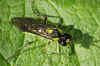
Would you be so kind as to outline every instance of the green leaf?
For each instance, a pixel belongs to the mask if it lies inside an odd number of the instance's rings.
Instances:
[[[75,3],[75,0],[47,0],[50,1],[55,4],[56,4],[57,7],[66,8],[70,7],[71,6]]]
[[[7,63],[12,65],[11,66],[15,65],[16,66],[99,66],[100,64],[100,22],[100,14],[99,16],[100,10],[100,4],[99,0],[75,0],[75,2],[72,0],[70,3],[70,0],[62,0],[60,4],[60,0],[9,0],[3,1],[5,0],[0,0],[0,58],[1,56],[9,62]],[[72,46],[69,48],[58,45],[56,42],[49,42],[48,39],[43,38],[34,34],[27,33],[23,33],[21,32],[15,27],[10,23],[11,18],[16,17],[14,16],[20,17],[26,16],[24,17],[31,17],[35,18],[35,15],[39,13],[42,14],[55,16],[59,16],[63,18],[64,22],[62,26],[65,32],[71,34],[73,38],[72,39]],[[58,23],[58,18],[50,18],[47,20],[49,20],[53,23]],[[37,12],[33,14],[36,10]],[[2,60],[3,61],[1,57],[0,60]],[[25,34],[25,38],[24,35]],[[60,48],[60,52],[59,50]]]
[[[9,62],[10,65],[10,60],[8,58],[14,54],[15,54],[15,53],[18,49],[19,48],[23,45],[24,38],[24,34],[22,33],[14,27],[13,26],[10,22],[12,20],[10,20],[12,15],[11,12],[15,13],[13,12],[17,10],[15,9],[16,10],[12,9],[14,10],[10,9],[12,6],[12,8],[15,6],[8,5],[11,3],[7,1],[6,2],[3,0],[1,0],[0,3],[0,53],[4,58],[5,59]],[[19,15],[21,15],[20,13]]]
[[[5,58],[0,54],[0,65],[5,66],[10,66],[10,64],[6,61],[8,60],[3,59]]]

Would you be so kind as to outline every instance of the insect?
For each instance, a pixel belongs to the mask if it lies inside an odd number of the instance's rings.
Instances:
[[[56,26],[51,25],[47,24],[48,20],[46,19],[49,17],[54,17],[52,16],[44,16],[44,19],[36,19],[28,17],[15,17],[11,19],[11,23],[13,24],[23,32],[28,32],[41,36],[51,40],[57,41],[59,44],[65,46],[69,44],[71,40],[71,35],[64,33],[63,34],[63,30],[59,28],[59,25],[58,27]]]

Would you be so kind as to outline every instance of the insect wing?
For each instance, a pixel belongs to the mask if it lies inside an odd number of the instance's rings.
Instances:
[[[44,20],[38,19],[29,18],[23,17],[15,17],[17,18],[12,18],[11,20],[12,24],[13,24],[22,31],[24,32],[28,32],[39,35],[46,38],[50,39],[54,38],[52,37],[56,35],[53,34],[49,34],[45,31],[49,29],[52,30],[57,29],[55,27],[48,25],[46,25],[42,24],[42,21]]]

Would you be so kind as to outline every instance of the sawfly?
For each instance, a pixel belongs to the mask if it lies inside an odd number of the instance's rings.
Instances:
[[[46,15],[45,14],[44,19],[36,19],[29,17],[15,17],[11,19],[11,23],[13,24],[23,32],[27,32],[38,35],[51,40],[56,41],[61,45],[65,46],[69,44],[70,44],[71,40],[71,36],[72,37],[70,34],[64,33],[62,29],[59,28],[59,24],[57,27],[57,25],[55,26],[47,24],[48,23],[48,19],[46,18],[50,17],[54,17],[55,16],[50,16]],[[62,20],[61,18],[60,20]]]

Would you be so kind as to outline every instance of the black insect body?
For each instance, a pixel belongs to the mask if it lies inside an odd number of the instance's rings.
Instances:
[[[69,43],[70,45],[71,36],[69,34],[65,34],[63,35],[62,35],[58,38],[60,38],[58,41],[60,44],[64,46]]]
[[[70,41],[71,39],[71,35],[67,34],[60,33],[62,32],[60,31],[59,30],[57,27],[50,25],[49,25],[45,23],[44,24],[42,23],[48,21],[46,19],[48,18],[45,18],[44,22],[43,19],[36,19],[24,17],[16,17],[11,19],[12,24],[13,24],[17,27],[22,31],[25,32],[29,32],[34,34],[39,35],[46,38],[51,40],[55,40],[59,42],[59,44],[63,45],[63,46],[67,45]]]

